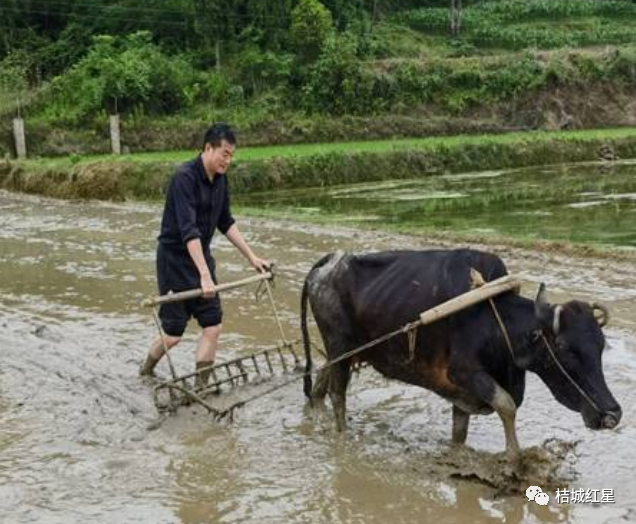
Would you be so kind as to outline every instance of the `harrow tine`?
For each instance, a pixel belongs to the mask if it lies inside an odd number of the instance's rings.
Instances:
[[[270,358],[269,351],[270,350],[267,350],[263,352],[264,355],[271,375],[272,373],[273,376],[274,372]]]
[[[258,375],[261,375],[259,366],[255,355],[252,355],[251,358],[255,371]]]
[[[211,371],[211,375],[213,379],[213,385],[217,386],[216,387],[215,391],[218,393],[220,393],[220,388],[218,384],[219,381],[218,376],[215,369],[213,368]]]
[[[287,364],[284,358],[283,353],[280,347],[277,347],[277,352],[280,358],[282,366],[284,370],[284,372],[287,372],[288,371],[287,366]]]
[[[236,365],[239,370],[240,374],[243,379],[244,383],[248,383],[248,375],[243,363],[242,359],[238,360],[237,359]]]
[[[295,366],[297,366],[299,363],[299,358],[295,351],[293,349],[293,345],[289,343],[285,346],[289,352],[293,357]]]

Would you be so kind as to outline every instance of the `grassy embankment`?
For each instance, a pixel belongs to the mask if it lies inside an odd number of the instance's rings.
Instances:
[[[472,136],[438,137],[368,142],[356,142],[246,148],[239,149],[231,174],[233,191],[238,194],[260,191],[306,187],[316,187],[399,178],[412,178],[437,174],[596,160],[602,155],[614,155],[620,158],[636,158],[636,128],[557,132],[539,131],[535,132]],[[91,198],[113,200],[160,198],[166,182],[177,164],[191,157],[195,153],[190,151],[146,153],[122,156],[74,157],[32,160],[19,163],[6,161],[0,165],[0,187],[12,190],[63,198]]]

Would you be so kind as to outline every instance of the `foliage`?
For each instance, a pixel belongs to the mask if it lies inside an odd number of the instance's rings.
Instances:
[[[286,84],[290,76],[293,60],[293,56],[286,54],[276,53],[269,51],[263,52],[257,45],[252,45],[244,47],[237,57],[237,69],[236,76],[239,84],[246,87],[247,96],[258,95],[272,87]]]
[[[134,123],[161,116],[205,120],[228,114],[250,125],[260,117],[271,126],[282,110],[301,114],[310,122],[333,115],[385,115],[390,111],[404,116],[424,103],[458,114],[490,103],[527,97],[544,88],[608,82],[633,83],[636,3],[626,0],[463,0],[460,39],[449,39],[449,0],[191,0],[54,0],[1,0],[0,11],[0,95],[0,113],[8,114],[16,109],[16,93],[31,119],[63,125],[80,123],[95,130],[109,111],[125,112]],[[583,53],[539,52],[535,51],[616,44],[618,50]],[[288,132],[302,137],[312,124],[302,124]]]
[[[353,36],[345,34],[341,36],[332,36],[324,44],[321,54],[311,68],[306,82],[303,88],[303,99],[304,107],[310,111],[330,113],[338,115],[349,113],[354,114],[360,114],[379,109],[380,105],[386,103],[387,97],[376,97],[376,91],[381,87],[380,78],[367,71],[358,56],[358,42]]]
[[[291,11],[291,39],[297,50],[298,56],[301,62],[310,62],[319,54],[324,44],[331,34],[333,30],[333,22],[331,14],[318,0],[300,0],[296,7]]]
[[[17,112],[26,101],[25,96],[28,92],[27,70],[24,53],[16,52],[5,57],[0,63],[0,115]]]
[[[136,106],[151,111],[170,111],[180,107],[188,101],[186,86],[192,86],[195,75],[190,65],[178,57],[169,57],[150,41],[150,35],[146,32],[138,32],[124,38],[115,38],[111,36],[96,37],[87,55],[66,74],[55,79],[51,84],[46,95],[39,102],[43,107],[43,113],[51,119],[70,122],[77,122],[103,111],[116,112],[130,110]]]

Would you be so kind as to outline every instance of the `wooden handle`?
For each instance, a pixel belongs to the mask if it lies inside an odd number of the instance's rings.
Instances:
[[[195,289],[164,295],[149,299],[146,299],[141,302],[142,307],[151,307],[163,304],[181,301],[196,298],[203,296],[202,288]],[[216,293],[241,287],[264,280],[271,280],[273,277],[273,273],[269,271],[237,281],[216,286]]]
[[[423,325],[432,323],[475,304],[510,290],[520,288],[521,284],[519,279],[510,275],[505,276],[487,283],[482,286],[451,299],[420,314],[420,320]]]

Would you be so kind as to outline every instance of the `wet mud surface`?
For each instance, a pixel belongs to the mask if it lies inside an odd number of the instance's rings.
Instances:
[[[524,282],[522,293],[533,297],[540,281],[546,282],[552,302],[575,298],[604,302],[612,313],[603,365],[608,383],[625,413],[618,429],[600,433],[585,429],[581,417],[559,405],[538,378],[529,374],[526,399],[518,414],[518,434],[525,451],[522,473],[511,471],[503,456],[503,429],[495,416],[472,417],[466,449],[456,449],[450,442],[451,406],[430,392],[387,380],[366,367],[353,377],[348,398],[349,428],[345,435],[335,433],[331,408],[309,410],[297,381],[237,410],[233,421],[213,422],[199,406],[189,406],[158,424],[151,388],[137,377],[138,366],[156,329],[149,313],[139,307],[140,300],[155,294],[154,251],[161,206],[72,203],[0,193],[0,512],[3,522],[285,523],[290,522],[373,523],[451,522],[456,523],[526,522],[629,523],[636,519],[635,450],[636,355],[635,264],[628,260],[574,258],[556,252],[526,251],[502,245],[490,246]],[[300,289],[305,272],[321,255],[336,249],[359,251],[440,246],[421,238],[242,218],[240,225],[258,254],[276,261],[279,274],[274,293],[288,338],[297,338]],[[228,360],[274,344],[279,337],[270,309],[254,300],[252,291],[238,290],[223,295],[225,318],[220,358]],[[251,274],[239,254],[223,239],[214,241],[220,280],[233,281]],[[555,489],[613,489],[614,503],[557,503]],[[192,371],[196,331],[194,325],[172,356],[179,373]],[[524,497],[528,485],[538,485],[551,497],[544,507]],[[159,372],[168,377],[168,366],[161,362]]]

